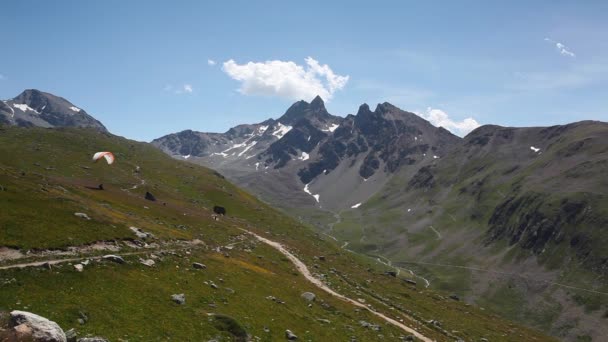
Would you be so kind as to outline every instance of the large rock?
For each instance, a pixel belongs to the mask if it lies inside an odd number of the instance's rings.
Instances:
[[[205,265],[201,263],[196,262],[192,264],[193,268],[198,269],[206,269],[206,265]]]
[[[58,324],[43,317],[29,312],[15,310],[10,313],[11,316],[10,323],[17,337],[21,336],[26,341],[30,339],[36,342],[66,342],[67,340],[65,333]]]
[[[181,304],[185,304],[186,299],[185,298],[185,294],[181,293],[183,294],[173,294],[171,297],[172,301],[173,301],[178,304],[183,305]]]
[[[74,213],[75,216],[88,220],[92,220],[91,219],[86,213],[75,212],[77,213]]]
[[[301,296],[302,298],[308,301],[314,301],[316,299],[316,295],[314,293],[308,292],[303,292]]]
[[[113,255],[107,255],[103,256],[103,259],[111,261],[116,263],[123,264],[125,263],[125,261],[121,256]]]
[[[290,330],[286,330],[285,333],[286,338],[289,340],[296,340],[299,338]]]
[[[130,227],[129,229],[133,232],[134,232],[137,237],[141,239],[153,238],[154,237],[153,234],[146,232],[139,228],[135,227]]]

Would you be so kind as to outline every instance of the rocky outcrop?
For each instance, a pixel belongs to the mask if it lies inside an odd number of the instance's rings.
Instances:
[[[43,317],[29,312],[17,310],[10,312],[10,326],[12,329],[12,333],[16,340],[17,341],[26,341],[31,340],[37,342],[66,342],[67,340],[65,333],[58,324]]]

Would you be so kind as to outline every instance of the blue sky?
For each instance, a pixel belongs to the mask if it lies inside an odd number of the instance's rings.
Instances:
[[[395,1],[391,2],[255,1],[223,2],[181,1],[177,2],[109,1],[3,1],[0,24],[3,46],[0,58],[0,99],[12,98],[28,87],[61,95],[102,121],[113,133],[144,141],[185,129],[221,132],[238,123],[252,123],[281,115],[291,103],[318,90],[330,98],[326,105],[332,115],[355,113],[362,102],[374,105],[386,101],[445,125],[462,136],[471,127],[470,122],[515,126],[550,125],[588,119],[608,121],[608,2],[514,1],[491,5],[489,1],[469,2]]]

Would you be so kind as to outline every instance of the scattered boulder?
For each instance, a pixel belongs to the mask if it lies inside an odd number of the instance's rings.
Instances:
[[[226,209],[224,207],[220,206],[214,206],[213,209],[214,213],[218,214],[219,215],[226,215]]]
[[[91,219],[88,215],[84,213],[77,212],[73,214],[76,216],[87,220],[91,220]]]
[[[72,328],[67,331],[65,331],[67,342],[77,342],[77,336],[78,334],[74,328]]]
[[[125,262],[125,261],[121,256],[113,255],[107,255],[103,256],[103,259],[107,260],[120,264],[124,264]]]
[[[413,285],[417,285],[417,282],[413,280],[408,279],[404,279],[405,282]]]
[[[134,232],[137,237],[141,239],[153,238],[153,234],[145,232],[141,229],[136,227],[130,227],[129,229]]]
[[[305,292],[301,294],[301,296],[302,298],[308,301],[314,301],[316,299],[316,295],[313,293],[309,292]]]
[[[11,312],[10,313],[10,324],[13,329],[14,334],[18,341],[24,340],[28,340],[44,342],[68,342],[64,332],[58,324],[43,317],[29,312],[16,310]]]
[[[155,261],[151,259],[145,259],[147,260],[141,259],[140,258],[140,263],[146,266],[151,267],[155,265]]]
[[[75,264],[74,267],[76,271],[81,272],[83,271],[84,267],[84,265],[83,265],[79,263],[80,264]]]
[[[393,277],[397,277],[397,272],[395,271],[388,271],[385,274]]]
[[[99,184],[98,187],[99,190],[104,190],[103,184]]]
[[[326,257],[324,256],[318,256],[318,259],[321,261],[325,261],[326,259]]]
[[[77,340],[76,342],[108,342],[110,341],[106,339],[101,337],[86,337],[78,339]]]
[[[183,305],[181,304],[185,304],[185,294],[181,293],[183,294],[173,294],[171,297],[172,301],[173,301],[178,304]]]
[[[380,331],[381,329],[382,328],[378,325],[367,322],[362,320],[362,321],[359,322],[361,326],[365,328],[369,328],[375,331]]]
[[[201,263],[196,262],[192,264],[193,268],[198,269],[206,269],[207,267],[207,266]]]
[[[156,201],[156,197],[151,193],[147,191],[146,191],[145,195],[145,199],[151,201]]]
[[[299,338],[290,330],[288,328],[285,332],[285,335],[288,340],[296,340]]]
[[[458,296],[454,294],[452,294],[448,297],[456,301],[459,301],[460,300]]]

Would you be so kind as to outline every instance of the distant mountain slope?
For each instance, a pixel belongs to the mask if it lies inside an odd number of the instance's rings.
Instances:
[[[472,132],[446,156],[410,175],[401,172],[369,201],[357,209],[344,214],[341,222],[334,227],[334,235],[351,242],[349,247],[364,253],[383,254],[396,264],[411,266],[410,262],[421,262],[418,269],[438,287],[451,290],[515,319],[533,321],[535,325],[568,340],[577,340],[577,336],[608,336],[605,322],[608,303],[608,176],[608,123],[585,121],[562,126],[519,128],[485,125]],[[469,271],[458,267],[433,266],[427,263],[473,267]],[[474,269],[490,270],[481,272]]]
[[[3,101],[0,101],[0,124],[20,126],[59,127],[88,127],[96,129],[100,131],[107,132],[105,126],[87,113],[82,109],[75,106],[71,103],[63,98],[33,89],[27,89],[15,98]]]
[[[258,124],[237,126],[222,134],[185,131],[155,139],[152,143],[171,155],[214,168],[239,184],[248,188],[274,203],[284,207],[319,207],[332,210],[346,209],[355,204],[364,201],[381,188],[392,175],[404,165],[408,165],[410,170],[415,170],[431,162],[461,139],[443,129],[435,127],[425,120],[412,113],[405,112],[387,103],[381,104],[373,111],[366,105],[361,106],[357,114],[341,118],[328,113],[321,98],[317,97],[310,103],[303,101],[296,102],[277,120],[270,119]]]

